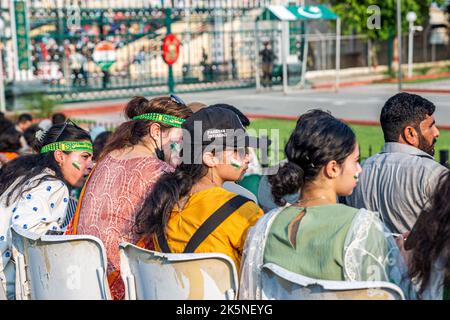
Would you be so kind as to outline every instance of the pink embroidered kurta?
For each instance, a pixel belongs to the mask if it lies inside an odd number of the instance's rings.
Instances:
[[[136,243],[139,239],[132,229],[134,225],[136,212],[141,208],[146,195],[150,193],[155,183],[164,172],[170,172],[174,169],[166,163],[154,157],[140,157],[124,160],[120,160],[107,155],[97,166],[87,185],[81,208],[77,233],[91,235],[101,239],[105,247],[108,260],[108,275],[120,269],[119,244],[124,241],[132,243]],[[120,278],[110,284],[112,296],[118,300],[124,297],[123,284]]]

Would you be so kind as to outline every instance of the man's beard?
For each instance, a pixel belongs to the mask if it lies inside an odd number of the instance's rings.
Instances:
[[[435,151],[434,147],[437,140],[435,139],[432,140],[434,141],[430,144],[420,132],[419,137],[419,144],[418,148],[423,151],[432,156],[434,156],[435,152]]]

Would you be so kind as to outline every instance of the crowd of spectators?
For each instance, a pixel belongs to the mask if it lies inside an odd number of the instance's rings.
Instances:
[[[264,170],[254,158],[256,149],[265,150],[271,142],[266,136],[252,137],[245,131],[251,121],[235,106],[220,103],[208,106],[200,102],[186,103],[174,95],[153,98],[133,97],[125,107],[126,120],[111,133],[99,127],[87,131],[60,113],[36,123],[31,114],[20,114],[14,122],[0,114],[0,249],[0,283],[9,299],[15,298],[15,271],[10,229],[24,230],[33,234],[82,234],[96,237],[104,244],[108,261],[107,277],[113,299],[124,299],[125,291],[120,272],[119,243],[128,242],[147,249],[167,253],[221,253],[227,255],[239,271],[239,299],[260,299],[262,287],[261,265],[271,263],[297,274],[315,279],[338,281],[382,281],[396,285],[406,299],[449,299],[450,277],[450,208],[447,196],[450,192],[450,171],[434,160],[434,147],[439,135],[435,116],[436,106],[430,101],[415,94],[399,93],[388,99],[383,106],[380,117],[385,143],[382,151],[360,164],[358,140],[349,125],[325,111],[316,108],[300,115],[284,149],[286,158],[278,166],[278,171]]]
[[[31,59],[34,76],[54,84],[66,84],[74,86],[84,86],[88,84],[90,74],[102,74],[102,70],[96,65],[93,59],[93,54],[95,46],[102,41],[107,41],[112,43],[116,49],[120,49],[136,40],[157,30],[162,26],[156,19],[142,22],[134,21],[119,11],[109,17],[105,16],[99,20],[105,23],[95,21],[78,26],[65,27],[63,38],[58,35],[58,30],[48,33],[44,33],[31,39]],[[128,68],[133,64],[140,64],[145,60],[145,56],[148,52],[147,48],[141,47],[136,50],[133,48],[128,51],[127,61],[123,65],[123,71],[129,72]],[[67,84],[64,74],[69,73],[70,80]]]

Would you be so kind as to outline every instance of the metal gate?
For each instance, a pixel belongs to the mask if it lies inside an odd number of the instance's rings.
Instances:
[[[47,92],[60,101],[78,101],[98,99],[112,99],[140,94],[147,95],[168,92],[168,66],[163,62],[161,54],[162,41],[167,33],[167,23],[171,24],[171,32],[182,42],[180,57],[173,67],[175,90],[181,92],[254,86],[255,61],[257,52],[255,36],[255,20],[262,8],[268,5],[288,3],[285,1],[262,0],[258,1],[228,0],[173,1],[149,0],[10,0],[1,2],[0,13],[6,27],[2,38],[5,73],[10,90],[15,91],[20,83],[34,83],[34,87]],[[107,69],[95,61],[95,51],[99,43],[105,41],[111,43],[115,52],[114,62]],[[22,7],[24,14],[20,15]]]

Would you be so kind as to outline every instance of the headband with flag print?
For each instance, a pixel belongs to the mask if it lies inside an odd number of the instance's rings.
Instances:
[[[86,152],[93,153],[93,146],[91,142],[85,141],[58,141],[60,142],[56,142],[48,144],[42,147],[40,151],[41,154],[50,152],[58,150],[70,152],[75,151]]]
[[[146,113],[148,114],[144,114],[133,117],[133,120],[148,120],[163,123],[174,127],[181,128],[181,126],[185,121],[186,120],[175,116],[157,113]]]

